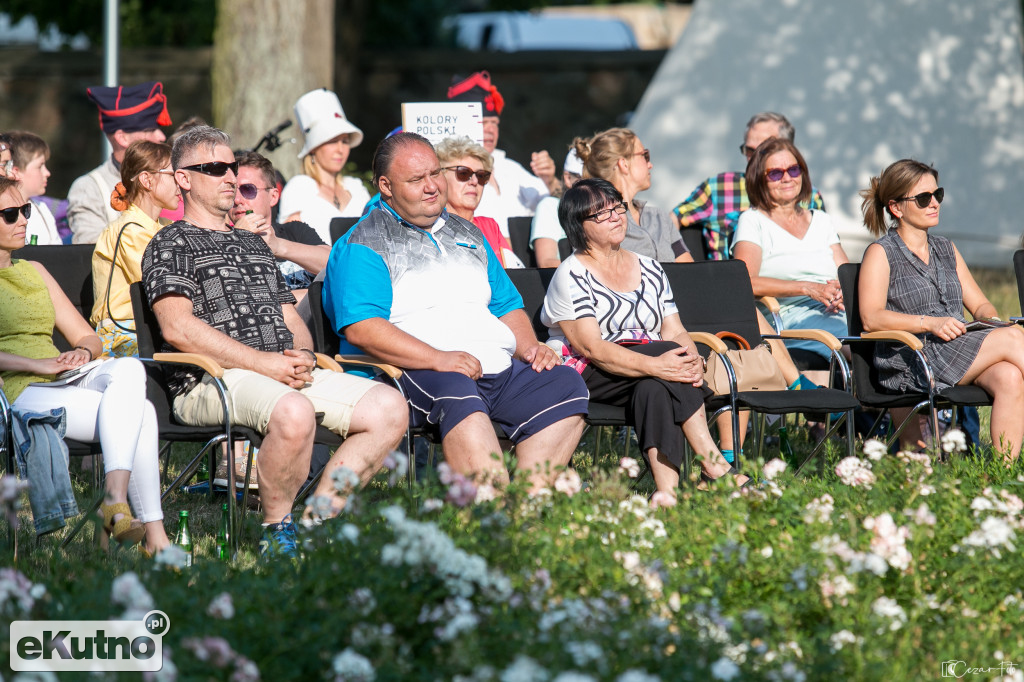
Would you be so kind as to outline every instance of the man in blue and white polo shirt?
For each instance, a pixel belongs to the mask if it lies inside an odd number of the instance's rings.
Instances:
[[[439,428],[446,460],[454,470],[500,485],[508,480],[491,420],[497,422],[515,446],[519,469],[528,475],[534,489],[550,485],[556,468],[567,464],[582,432],[589,394],[579,374],[559,365],[559,358],[536,338],[519,295],[476,226],[445,210],[447,187],[437,156],[429,142],[418,134],[404,133],[382,140],[373,159],[374,180],[383,201],[334,246],[326,270],[323,305],[334,329],[355,347],[406,370],[401,380],[410,404],[413,425],[434,424]]]

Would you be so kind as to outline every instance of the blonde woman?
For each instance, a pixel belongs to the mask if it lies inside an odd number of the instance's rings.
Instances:
[[[330,223],[334,217],[360,217],[370,197],[360,179],[341,175],[351,150],[363,141],[363,132],[347,119],[336,94],[323,88],[305,93],[296,103],[294,111],[305,136],[305,142],[299,156],[303,164],[303,173],[292,177],[282,190],[279,211],[283,222],[298,220],[311,226],[326,244],[331,244]]]
[[[181,197],[170,165],[171,149],[167,144],[139,140],[128,147],[121,165],[122,178],[111,195],[110,206],[122,214],[106,227],[98,239],[92,261],[94,297],[94,305],[90,320],[103,342],[103,353],[114,357],[136,356],[138,352],[129,287],[140,280],[142,256],[153,236],[168,223],[159,217],[163,210],[176,210]]]

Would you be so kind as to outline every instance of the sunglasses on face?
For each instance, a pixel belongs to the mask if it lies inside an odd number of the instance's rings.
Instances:
[[[624,215],[628,209],[626,204],[624,201],[612,207],[607,208],[590,215],[584,217],[584,220],[593,220],[594,222],[601,223],[605,222],[611,219],[613,214]]]
[[[739,146],[739,150],[748,158],[756,152],[756,148],[749,146],[744,143]]]
[[[30,218],[32,211],[32,203],[27,203],[19,207],[19,206],[7,208],[0,210],[5,223],[9,224],[13,224],[17,223],[19,211],[23,215],[26,220]]]
[[[217,161],[215,162],[200,163],[181,168],[181,170],[194,171],[213,177],[224,177],[229,169],[233,174],[237,175],[239,164],[237,161],[229,163]]]
[[[913,200],[919,208],[925,208],[929,206],[933,197],[933,195],[937,203],[941,204],[944,198],[944,188],[940,187],[933,192],[923,192],[913,196],[903,197],[896,201],[908,201]]]
[[[479,184],[484,185],[488,182],[493,172],[482,170],[474,172],[471,168],[464,166],[445,167],[443,170],[452,171],[459,182],[468,182],[474,174],[477,178]]]
[[[261,189],[264,190],[269,190],[273,188],[269,187],[258,187],[251,183],[246,183],[238,186],[238,190],[242,197],[247,200],[251,200],[255,199]]]
[[[777,182],[783,179],[784,175],[787,174],[792,178],[797,178],[801,176],[802,170],[798,164],[795,164],[787,168],[773,168],[765,170],[765,175],[770,182]]]
[[[643,156],[645,162],[650,163],[651,157],[650,150],[644,149],[643,151],[634,153],[633,156]]]

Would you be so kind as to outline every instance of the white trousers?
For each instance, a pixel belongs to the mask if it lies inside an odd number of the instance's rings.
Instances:
[[[83,442],[100,442],[106,472],[121,470],[131,471],[127,495],[137,518],[144,523],[163,520],[160,498],[157,421],[154,408],[146,398],[146,376],[144,367],[137,359],[128,357],[108,360],[102,363],[73,384],[56,387],[28,386],[13,404],[22,410],[41,411],[63,407],[66,412],[67,426],[66,437]]]

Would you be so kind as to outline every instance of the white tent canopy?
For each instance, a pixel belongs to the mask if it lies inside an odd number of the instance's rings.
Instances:
[[[676,47],[668,54],[638,107],[632,126],[653,154],[652,202],[668,210],[677,205],[705,178],[727,170],[742,170],[746,163],[738,148],[750,115],[765,110],[783,112],[797,129],[796,142],[806,158],[814,184],[822,191],[828,212],[837,220],[847,253],[856,262],[871,239],[861,221],[859,191],[889,163],[908,156],[934,165],[947,192],[937,232],[953,239],[970,265],[1010,267],[1010,254],[1019,245],[1024,225],[1016,200],[1024,194],[1024,62],[1022,58],[1020,5],[1012,0],[697,0],[690,20]]]

